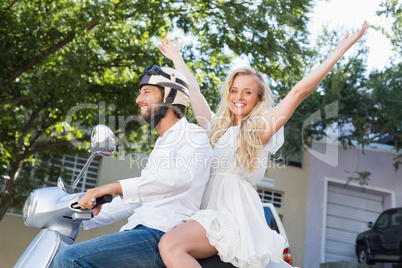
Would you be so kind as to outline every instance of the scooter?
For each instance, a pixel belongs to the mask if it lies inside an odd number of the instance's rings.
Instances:
[[[41,229],[14,266],[15,268],[26,267],[31,267],[46,268],[50,266],[55,255],[62,249],[74,243],[79,231],[82,222],[92,218],[93,209],[85,210],[81,209],[78,202],[85,192],[79,192],[77,186],[86,171],[96,155],[105,156],[109,156],[113,154],[116,148],[116,139],[114,134],[106,125],[98,125],[92,129],[91,136],[91,149],[92,153],[81,171],[69,188],[60,176],[57,182],[57,187],[52,187],[37,189],[31,192],[24,205],[23,212],[23,218],[25,225],[34,228]],[[96,205],[101,205],[112,201],[112,196],[106,195],[96,200]]]

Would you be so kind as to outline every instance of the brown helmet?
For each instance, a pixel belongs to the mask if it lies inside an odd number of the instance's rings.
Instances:
[[[157,65],[152,65],[147,68],[143,72],[140,77],[139,90],[145,85],[150,85],[159,87],[164,89],[164,96],[163,100],[164,104],[158,113],[151,121],[150,129],[153,129],[165,115],[168,109],[171,104],[179,104],[187,107],[189,102],[189,87],[186,79],[184,75],[180,72],[172,68],[168,67],[161,67]]]
[[[177,91],[175,98],[171,104],[180,104],[186,107],[188,106],[189,98],[189,87],[186,79],[182,73],[172,68],[168,67],[161,67],[157,65],[152,65],[145,70],[140,77],[139,90],[145,85],[151,85],[160,87],[164,89],[164,103],[166,103],[166,99],[172,89],[176,89]]]

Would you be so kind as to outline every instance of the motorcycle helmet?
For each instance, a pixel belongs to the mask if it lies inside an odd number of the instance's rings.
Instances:
[[[159,87],[164,89],[164,96],[163,100],[164,104],[155,117],[151,121],[150,129],[152,130],[159,122],[163,118],[164,118],[168,109],[170,105],[179,104],[187,107],[189,100],[189,87],[186,79],[183,74],[176,70],[172,68],[168,67],[163,67],[156,65],[152,65],[147,68],[143,72],[140,77],[139,90],[145,85],[150,85]]]

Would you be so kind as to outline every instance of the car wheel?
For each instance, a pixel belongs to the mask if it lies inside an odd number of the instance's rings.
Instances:
[[[369,261],[367,250],[365,246],[359,246],[357,250],[357,252],[358,262],[364,264],[374,264],[374,262],[370,260]]]

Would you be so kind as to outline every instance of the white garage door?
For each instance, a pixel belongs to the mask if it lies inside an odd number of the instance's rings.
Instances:
[[[356,235],[361,232],[368,229],[367,224],[370,221],[374,221],[383,210],[383,194],[364,191],[360,188],[355,188],[330,182],[328,185],[326,217],[325,244],[325,262],[344,261],[357,261],[354,248]]]

